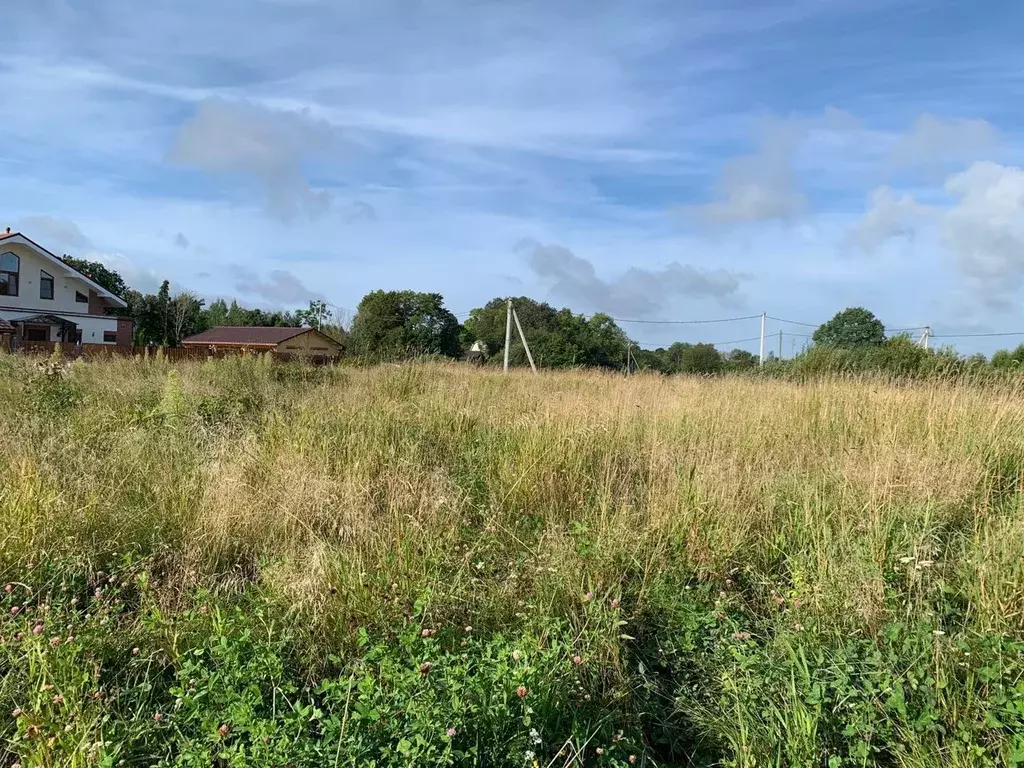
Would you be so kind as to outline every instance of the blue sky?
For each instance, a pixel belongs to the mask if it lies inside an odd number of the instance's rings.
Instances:
[[[760,313],[818,323],[846,305],[867,305],[890,327],[930,324],[937,335],[1024,330],[1020,301],[1024,278],[1024,69],[1019,52],[1024,4],[897,0],[549,2],[442,0],[433,3],[329,0],[89,0],[14,0],[4,10],[5,44],[0,51],[0,208],[7,223],[55,250],[103,260],[143,290],[167,276],[177,288],[263,306],[294,307],[318,297],[351,309],[369,289],[404,288],[442,292],[453,312],[465,311],[495,296],[525,294],[573,309],[648,320],[727,317]],[[643,343],[757,336],[757,321],[712,326],[624,326]],[[962,351],[990,351],[1018,339],[956,339]],[[804,332],[772,321],[768,331]],[[783,342],[787,354],[802,341],[794,335]]]

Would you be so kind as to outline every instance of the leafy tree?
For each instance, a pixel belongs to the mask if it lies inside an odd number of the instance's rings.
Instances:
[[[734,372],[750,370],[758,366],[758,357],[749,351],[740,349],[733,349],[725,356],[724,361],[726,370]]]
[[[513,298],[513,304],[537,366],[557,368],[586,365],[620,369],[625,366],[628,337],[607,314],[599,313],[589,317],[575,314],[569,309],[557,309],[544,302],[538,302],[527,297]],[[503,360],[507,305],[507,298],[494,298],[483,307],[472,311],[465,324],[461,342],[467,346],[476,340],[485,344],[493,362]],[[526,364],[526,357],[517,331],[513,329],[510,361],[515,364]]]
[[[321,330],[323,325],[327,322],[329,315],[329,311],[326,302],[319,300],[310,300],[308,309],[302,310],[297,310],[294,314],[301,324]]]
[[[203,311],[204,301],[193,294],[186,292],[182,292],[170,300],[169,312],[170,322],[170,336],[167,342],[173,346],[179,346],[182,340],[207,328]]]
[[[725,364],[722,356],[712,344],[699,343],[694,345],[686,345],[681,352],[678,369],[680,373],[710,374],[718,374],[724,370]]]
[[[443,306],[443,297],[439,294],[408,291],[386,291],[378,290],[364,296],[358,307],[350,335],[353,347],[360,354],[368,356],[386,356],[420,354],[440,354],[457,358],[461,352],[459,338],[460,328],[457,318]]]
[[[156,296],[156,300],[154,305],[160,331],[160,341],[164,346],[168,345],[171,325],[171,304],[168,280],[163,280]]]
[[[815,344],[826,347],[849,348],[880,346],[885,342],[885,327],[870,311],[860,307],[846,309],[838,313],[830,320],[816,329],[812,337]]]
[[[1000,350],[993,354],[991,363],[994,368],[1001,369],[1005,369],[1018,368],[1024,366],[1024,343],[1012,350]]]
[[[105,289],[124,299],[129,289],[122,277],[115,271],[108,268],[100,262],[81,259],[65,254],[60,258],[64,263],[81,273],[85,275]]]

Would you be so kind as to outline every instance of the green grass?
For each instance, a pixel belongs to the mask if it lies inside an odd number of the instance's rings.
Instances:
[[[191,364],[125,360],[43,366],[0,355],[0,584],[0,714],[0,765],[352,766],[471,765],[979,766],[1024,764],[1024,513],[1020,507],[1024,451],[1024,402],[1017,384],[822,379],[801,383],[738,377],[710,380],[576,373],[501,376],[451,364],[312,369],[243,358]]]

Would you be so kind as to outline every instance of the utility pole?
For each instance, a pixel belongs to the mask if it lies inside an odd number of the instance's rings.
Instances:
[[[783,357],[783,333],[780,328],[778,335],[778,357],[781,361]]]
[[[759,365],[763,366],[765,361],[766,323],[766,312],[762,312],[761,319],[760,349],[759,356]]]
[[[509,368],[509,362],[511,338],[512,318],[512,301],[510,297],[507,301],[507,308],[506,327],[504,351],[504,364],[503,369],[506,374]]]
[[[918,341],[918,345],[927,351],[930,349],[931,330],[930,326],[923,327],[921,335]]]
[[[524,347],[526,355],[533,373],[537,374],[538,372],[536,367],[524,333],[517,314],[510,301],[509,306],[511,310],[512,316]],[[507,346],[506,348],[506,360],[507,358]]]
[[[626,372],[627,377],[630,373],[630,356],[631,340],[627,339],[626,354]]]

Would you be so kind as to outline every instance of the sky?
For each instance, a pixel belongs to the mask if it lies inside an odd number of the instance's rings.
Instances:
[[[104,261],[142,291],[170,278],[173,288],[258,306],[294,309],[315,298],[351,310],[370,289],[409,289],[442,293],[450,310],[462,314],[496,296],[525,295],[580,312],[651,321],[770,316],[814,325],[847,306],[866,306],[891,329],[929,325],[937,343],[954,343],[963,352],[990,352],[1024,338],[951,335],[1024,331],[1024,63],[1018,51],[1024,4],[1003,0],[635,0],[629,3],[510,0],[173,0],[10,0],[4,8],[5,43],[0,52],[0,226],[12,226],[54,251]],[[647,347],[682,340],[729,341],[759,336],[759,318],[701,325],[623,323],[628,333]],[[787,356],[802,346],[811,327],[770,320],[767,331]]]

